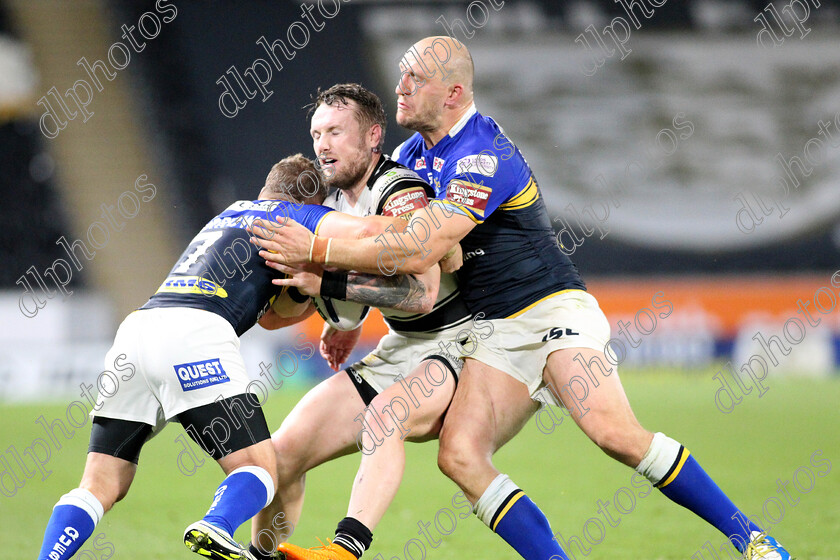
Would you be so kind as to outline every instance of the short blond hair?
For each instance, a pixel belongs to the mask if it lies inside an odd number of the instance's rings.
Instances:
[[[304,203],[314,202],[320,204],[326,197],[329,191],[322,173],[315,162],[298,153],[287,157],[276,163],[267,175],[263,191],[272,195],[276,198],[286,199],[293,202]]]

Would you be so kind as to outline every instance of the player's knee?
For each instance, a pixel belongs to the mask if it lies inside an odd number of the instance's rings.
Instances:
[[[646,451],[640,443],[644,440],[643,434],[644,430],[636,423],[628,423],[621,425],[610,425],[589,436],[593,442],[609,456],[626,464],[637,464]]]
[[[305,473],[305,463],[307,450],[305,445],[301,445],[301,440],[297,438],[287,437],[282,434],[272,436],[272,444],[275,453],[277,480],[276,482],[280,485],[290,481],[299,479]]]
[[[458,481],[464,475],[475,469],[475,467],[480,461],[481,454],[475,447],[473,441],[466,437],[460,437],[460,434],[454,434],[450,437],[442,435],[439,446],[438,461],[438,466],[442,473],[454,481]]]
[[[381,408],[388,405],[387,401],[378,401],[375,398],[365,410],[364,415],[364,420],[367,425],[372,427],[375,426],[379,428],[384,436],[393,435],[397,427],[392,416],[384,412]]]
[[[115,504],[126,496],[131,483],[126,484],[122,484],[115,480],[109,483],[103,484],[99,481],[93,483],[88,480],[81,480],[80,488],[86,490],[95,496],[102,506],[104,512],[108,512]]]
[[[123,484],[118,487],[113,503],[115,504],[125,498],[130,488],[130,484]],[[114,505],[112,503],[111,507]]]

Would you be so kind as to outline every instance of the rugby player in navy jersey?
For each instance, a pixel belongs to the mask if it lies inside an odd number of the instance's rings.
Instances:
[[[298,321],[280,317],[304,312],[310,305],[289,303],[282,288],[271,283],[278,273],[268,268],[250,243],[245,227],[256,218],[282,224],[288,217],[317,233],[320,228],[335,235],[373,235],[392,222],[381,218],[363,219],[343,214],[319,205],[328,192],[313,162],[298,154],[282,160],[272,168],[257,201],[237,201],[205,226],[190,243],[156,293],[143,306],[123,320],[105,360],[106,369],[119,362],[126,373],[108,377],[114,382],[109,395],[101,391],[94,410],[88,455],[81,484],[57,501],[47,525],[38,560],[67,560],[75,554],[92,533],[105,512],[126,495],[133,480],[142,446],[171,420],[179,421],[190,435],[222,468],[227,476],[210,498],[211,506],[204,518],[186,528],[183,541],[196,553],[214,560],[254,559],[231,538],[237,528],[273,499],[277,482],[275,456],[266,422],[258,401],[247,386],[249,381],[239,349],[239,337],[257,322],[270,329]],[[226,422],[236,410],[240,422]]]
[[[297,525],[302,512],[306,472],[330,459],[364,449],[363,466],[355,483],[347,516],[338,523],[333,548],[340,551],[349,549],[360,555],[371,545],[371,530],[377,525],[399,487],[405,456],[405,439],[423,441],[436,437],[455,388],[456,375],[464,363],[449,347],[469,333],[473,323],[452,274],[437,274],[438,265],[420,275],[393,276],[324,270],[320,266],[303,269],[282,268],[291,277],[282,284],[298,288],[303,294],[326,296],[379,307],[390,331],[369,355],[311,389],[272,436],[278,462],[278,486],[276,499],[253,519],[251,553],[257,558],[270,558],[289,532],[288,527]],[[380,153],[387,121],[379,97],[357,84],[338,84],[317,93],[309,126],[314,148],[333,191],[323,204],[356,216],[382,215],[406,224],[412,213],[425,206],[433,190],[415,173]],[[357,341],[359,329],[342,333],[326,324],[321,345],[322,354],[337,370]],[[386,411],[394,398],[410,408],[399,415],[408,417],[398,426]],[[280,551],[287,552],[295,545],[281,544]],[[446,264],[460,257],[454,255],[442,261]]]
[[[401,75],[396,90],[398,98],[397,123],[417,133],[395,150],[394,159],[422,173],[436,190],[438,200],[416,212],[404,233],[395,235],[386,249],[375,239],[347,241],[318,236],[292,224],[261,244],[277,254],[261,253],[270,262],[291,264],[312,261],[346,269],[376,272],[384,262],[389,273],[417,273],[425,270],[460,241],[465,265],[457,272],[462,296],[473,314],[484,312],[494,330],[465,360],[458,387],[440,435],[439,468],[463,489],[477,516],[527,560],[567,560],[544,515],[511,479],[494,468],[490,457],[520,430],[539,405],[532,399],[545,384],[556,389],[582,431],[607,454],[636,470],[670,499],[692,511],[723,532],[746,559],[789,560],[790,554],[738,509],[680,443],[662,434],[646,431],[635,418],[617,374],[603,352],[610,338],[609,324],[569,259],[558,247],[537,183],[521,153],[493,120],[478,113],[473,101],[473,61],[465,45],[449,37],[429,37],[416,43],[401,61]],[[571,395],[570,380],[598,378],[581,408]],[[423,239],[423,250],[407,251],[419,239]],[[328,555],[307,558],[337,558]]]

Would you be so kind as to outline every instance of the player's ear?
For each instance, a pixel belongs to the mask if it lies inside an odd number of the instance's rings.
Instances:
[[[456,83],[450,86],[448,94],[445,100],[445,105],[450,108],[455,107],[459,105],[464,94],[464,90],[463,85],[459,83]]]
[[[377,148],[381,145],[382,137],[382,128],[380,124],[375,124],[369,128],[368,138],[369,146],[372,150]]]

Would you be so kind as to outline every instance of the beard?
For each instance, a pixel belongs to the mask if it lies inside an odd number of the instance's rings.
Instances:
[[[440,123],[440,115],[437,115],[432,107],[428,103],[420,106],[416,109],[414,115],[410,116],[403,113],[402,116],[398,113],[396,120],[401,127],[421,133],[426,132],[431,132],[436,130]]]
[[[330,187],[345,190],[353,188],[364,176],[372,158],[369,154],[368,157],[361,157],[357,159],[342,172],[336,172],[331,176],[326,178],[326,184]]]
[[[398,119],[398,124],[405,129],[421,133],[426,132],[431,132],[435,130],[435,126],[431,125],[421,117],[405,117],[402,119]]]

